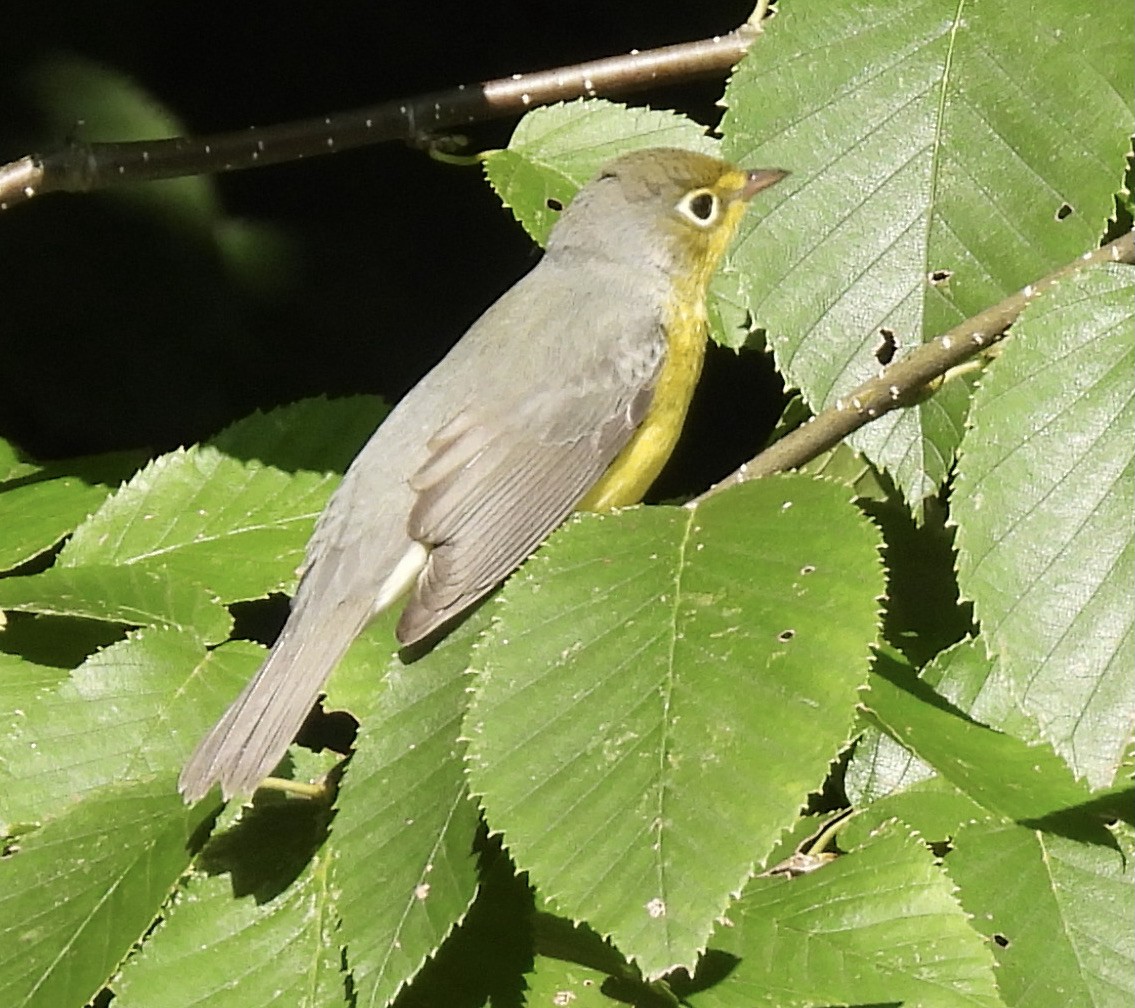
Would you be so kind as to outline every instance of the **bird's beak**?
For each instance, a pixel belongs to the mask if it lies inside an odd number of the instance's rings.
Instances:
[[[746,181],[741,193],[742,200],[748,200],[758,193],[776,184],[788,176],[789,172],[783,169],[776,168],[774,169],[754,169],[746,171]]]

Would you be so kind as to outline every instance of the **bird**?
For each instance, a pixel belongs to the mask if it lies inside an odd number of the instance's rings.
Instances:
[[[677,148],[644,148],[606,162],[562,212],[536,265],[490,306],[438,364],[394,407],[353,461],[315,525],[288,620],[259,670],[197,747],[182,770],[177,786],[186,802],[198,801],[218,783],[225,798],[250,795],[280,761],[340,658],[378,612],[402,604],[395,636],[404,648],[433,638],[511,574],[568,515],[577,510],[603,511],[639,502],[673,450],[700,374],[707,336],[706,294],[711,278],[736,232],[749,199],[786,177],[785,169],[742,169],[710,155]]]

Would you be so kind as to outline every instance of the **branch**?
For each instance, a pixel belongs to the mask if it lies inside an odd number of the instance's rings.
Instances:
[[[1002,339],[1028,303],[1055,287],[1061,280],[1092,265],[1114,262],[1135,263],[1135,240],[1131,231],[1103,247],[1089,252],[952,329],[888,367],[795,430],[789,433],[693,501],[694,505],[733,485],[799,467],[835,446],[853,432],[893,410],[915,404],[925,396],[926,387]]]
[[[720,76],[733,67],[761,32],[757,15],[727,35],[558,68],[434,92],[356,110],[261,128],[256,127],[198,138],[181,137],[143,141],[100,143],[72,143],[45,156],[29,155],[0,167],[0,211],[52,191],[85,192],[125,183],[245,169],[333,153],[390,140],[421,142],[425,137],[478,122],[521,114],[534,106],[581,97],[626,95],[658,86]]]

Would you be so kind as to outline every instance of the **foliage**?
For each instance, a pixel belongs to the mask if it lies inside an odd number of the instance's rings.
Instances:
[[[376,400],[310,401],[242,420],[211,441],[144,462],[127,455],[42,465],[0,442],[0,694],[0,820],[8,840],[0,872],[0,1001],[9,1006],[83,1006],[106,984],[120,1005],[614,1004],[719,1006],[896,1003],[933,1007],[1129,1004],[1135,947],[1130,928],[1132,668],[1132,270],[1115,264],[1085,271],[1031,305],[979,379],[955,378],[917,405],[871,425],[812,474],[773,477],[689,504],[570,519],[490,601],[427,655],[394,655],[387,621],[370,628],[332,677],[325,708],[351,712],[362,727],[345,765],[296,745],[280,773],[336,783],[332,806],[265,793],[241,809],[182,805],[173,786],[182,761],[264,655],[233,626],[242,605],[291,588],[311,526],[346,463],[383,415]],[[533,235],[611,153],[663,143],[720,151],[740,164],[791,168],[790,179],[758,200],[714,289],[715,339],[737,347],[760,326],[781,372],[817,412],[875,372],[882,330],[905,352],[1097,245],[1109,225],[1129,143],[1132,17],[1126,5],[790,0],[730,80],[720,142],[681,116],[585,101],[532,112],[486,165],[490,182]],[[828,831],[832,812],[855,810]]]

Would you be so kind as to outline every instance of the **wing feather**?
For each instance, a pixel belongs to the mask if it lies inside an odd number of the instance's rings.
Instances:
[[[647,412],[666,343],[659,319],[650,317],[637,333],[622,331],[598,342],[608,353],[595,355],[559,384],[505,410],[498,402],[480,402],[446,425],[431,442],[432,453],[410,480],[417,493],[409,518],[409,536],[430,548],[429,559],[404,609],[397,633],[404,644],[419,640],[481,597],[513,571],[574,508],[631,438]]]

